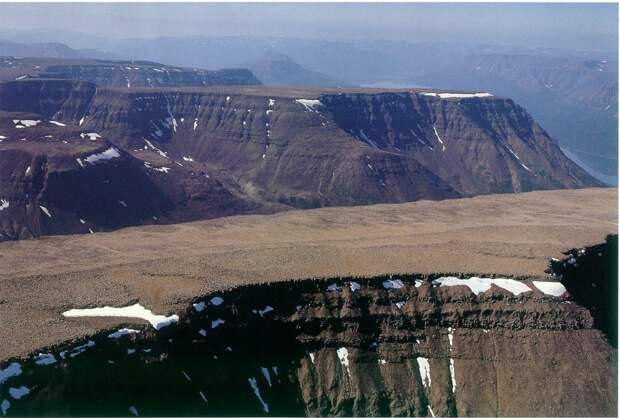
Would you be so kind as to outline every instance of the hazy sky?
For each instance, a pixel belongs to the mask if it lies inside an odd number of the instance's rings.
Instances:
[[[455,41],[493,43],[578,49],[603,49],[616,48],[618,28],[618,4],[555,4],[549,3],[527,4],[467,4],[463,3],[423,4],[255,4],[230,3],[210,4],[34,4],[22,3],[18,4],[0,4],[0,29],[35,29],[55,27],[73,30],[108,38],[147,38],[160,36],[215,35],[236,35],[342,39],[363,38],[402,40],[415,42],[434,41]]]

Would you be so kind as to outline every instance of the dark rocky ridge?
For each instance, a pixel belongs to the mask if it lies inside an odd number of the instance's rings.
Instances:
[[[5,57],[0,57],[0,80],[10,80],[27,78],[60,79],[86,81],[105,87],[120,87],[124,88],[147,87],[154,88],[184,86],[230,85],[260,85],[261,83],[249,70],[244,68],[213,70],[170,66],[148,61],[122,61],[87,59],[56,59]]]
[[[611,345],[617,349],[618,339],[617,331],[618,327],[618,235],[609,235],[605,243],[590,247],[571,250],[565,253],[568,257],[563,260],[556,260],[552,261],[550,270],[559,277],[567,289],[575,298],[579,304],[589,309],[594,319],[594,326],[604,332]]]
[[[530,278],[521,278],[533,291],[516,296],[496,286],[476,296],[466,286],[438,287],[430,282],[438,276],[402,275],[369,279],[351,278],[326,281],[300,281],[242,287],[220,294],[224,303],[207,302],[201,311],[190,307],[179,323],[156,332],[141,327],[141,332],[117,339],[108,338],[109,331],[88,340],[93,345],[77,355],[74,347],[88,342],[80,341],[42,351],[53,354],[58,362],[51,365],[35,365],[35,357],[22,363],[24,372],[0,387],[0,398],[12,400],[7,415],[128,415],[132,406],[142,415],[218,416],[297,415],[326,416],[613,416],[617,413],[616,386],[616,353],[593,326],[589,311],[575,303],[569,294],[558,297],[545,295],[533,286]],[[9,388],[29,387],[30,393],[19,401],[9,397]],[[385,280],[403,280],[403,289],[385,289]],[[431,381],[429,385],[419,359],[427,361]],[[261,400],[256,397],[251,379],[255,379]]]
[[[175,222],[243,213],[262,213],[297,208],[389,203],[547,189],[597,186],[601,185],[563,155],[554,140],[545,133],[520,106],[505,98],[440,99],[415,92],[370,93],[359,90],[335,92],[229,88],[129,89],[105,89],[86,82],[57,80],[24,80],[0,84],[0,135],[5,137],[0,144],[0,170],[0,198],[8,201],[10,206],[0,212],[1,240],[53,234],[95,231],[151,222]],[[119,149],[120,156],[83,166],[77,161],[112,148]],[[133,216],[116,215],[101,223],[113,203],[122,201],[133,210]],[[107,204],[94,197],[85,200],[84,189],[96,189],[96,181],[104,185]],[[41,120],[35,127],[19,128],[14,120]],[[43,222],[41,205],[54,214]],[[128,184],[118,186],[128,178],[135,182],[136,191]],[[96,133],[101,137],[90,142],[87,133]],[[107,171],[98,167],[112,165]],[[48,121],[62,122],[62,127]]]

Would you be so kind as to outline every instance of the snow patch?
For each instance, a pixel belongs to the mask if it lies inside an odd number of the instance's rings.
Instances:
[[[421,94],[425,96],[429,96],[438,97],[443,99],[456,98],[477,98],[492,97],[493,95],[487,92],[467,93],[454,93],[446,92],[442,93],[430,92],[421,92]]]
[[[559,297],[563,295],[567,291],[563,284],[559,282],[532,281],[533,285],[542,292],[548,295]]]
[[[519,163],[522,167],[528,171],[531,171],[529,167],[524,164],[518,155],[514,152],[510,146],[506,146],[507,149]]]
[[[320,101],[321,100],[311,99],[296,99],[295,101],[300,104],[304,106],[307,111],[315,111],[315,109],[323,105]]]
[[[386,289],[399,289],[404,287],[404,283],[401,280],[397,279],[395,280],[388,280],[383,282],[383,287]]]
[[[178,315],[172,315],[167,317],[163,315],[156,315],[138,303],[133,305],[119,308],[106,306],[98,308],[78,309],[73,309],[63,312],[62,316],[69,317],[126,317],[143,319],[147,321],[157,330],[179,321]]]
[[[339,286],[335,283],[328,285],[327,290],[328,291],[338,291],[342,288]]]
[[[205,309],[206,305],[205,302],[198,302],[200,303],[195,303],[194,302],[193,307],[197,312],[201,312]]]
[[[0,211],[1,211],[8,208],[10,205],[9,201],[4,199],[0,199]]]
[[[417,361],[419,368],[420,375],[425,388],[429,389],[431,385],[430,364],[427,358],[421,357],[417,357]]]
[[[152,144],[149,140],[144,139],[146,143],[151,149],[155,151],[161,156],[164,158],[168,159],[168,154]]]
[[[337,355],[342,365],[346,370],[349,377],[351,377],[349,366],[348,351],[345,347],[342,347],[337,349]]]
[[[77,356],[84,352],[87,348],[95,346],[95,342],[89,339],[86,343],[75,347],[70,350],[61,351],[59,354],[62,359],[66,359],[66,354],[69,353],[69,356],[72,358]]]
[[[9,395],[14,399],[18,400],[27,395],[30,393],[30,389],[25,386],[22,386],[18,388],[12,387],[9,388]]]
[[[225,320],[221,319],[217,319],[211,322],[211,328],[214,329],[221,325],[225,323]]]
[[[268,404],[265,403],[261,396],[258,386],[256,378],[252,377],[247,379],[250,385],[253,390],[255,395],[261,404],[263,409],[265,413],[269,413],[269,408]]]
[[[64,127],[66,127],[66,124],[59,122],[55,121],[51,121],[51,120],[48,122],[57,126]]]
[[[144,162],[144,165],[145,167],[154,171],[165,173],[167,173],[171,170],[170,169],[169,167],[162,166],[164,167],[152,167],[150,163],[148,162]]]
[[[92,165],[97,163],[101,161],[110,160],[115,158],[119,158],[121,155],[119,151],[115,147],[111,147],[106,150],[100,153],[93,154],[85,158],[84,157],[84,161]]]
[[[265,314],[274,311],[274,308],[270,306],[266,306],[264,309],[256,311],[262,318],[264,315]]]
[[[56,363],[57,361],[54,355],[54,354],[49,353],[45,354],[41,353],[35,357],[35,364],[40,365],[48,365]]]
[[[138,330],[127,328],[122,328],[108,335],[108,339],[109,338],[117,339],[125,335],[136,334],[141,332]]]
[[[449,365],[451,378],[452,388],[452,393],[454,394],[456,390],[456,386],[455,373],[454,359],[452,358],[450,358],[450,363]]]
[[[442,151],[445,151],[446,149],[446,147],[443,141],[440,137],[437,130],[435,125],[433,125],[433,129],[437,140],[439,141],[442,146]]]
[[[22,369],[20,364],[16,362],[14,362],[10,364],[4,369],[0,369],[0,384],[2,384],[12,377],[18,376],[22,373]]]
[[[261,371],[264,377],[267,382],[269,387],[273,386],[272,385],[270,375],[268,368],[262,367],[261,366]]]
[[[487,278],[471,277],[467,279],[460,279],[456,277],[441,277],[432,281],[433,285],[440,285],[440,287],[461,286],[467,286],[476,295],[486,292],[490,289],[492,284],[504,289],[516,296],[532,290],[524,283],[513,279],[499,278],[495,279]]]
[[[25,120],[14,119],[13,122],[15,126],[15,128],[27,128],[36,126],[43,121],[39,120],[35,120],[23,119]]]
[[[81,133],[80,136],[83,139],[87,138],[92,141],[96,141],[96,140],[101,138],[101,136],[97,133]]]
[[[221,305],[224,301],[225,300],[221,297],[217,296],[214,297],[210,299],[212,300],[209,301],[212,305],[217,306]]]
[[[40,205],[40,210],[44,212],[49,218],[52,218],[52,216],[49,210],[44,206]]]
[[[451,363],[449,365],[452,387],[452,393],[454,394],[456,390],[455,369],[455,365],[454,360],[451,356],[449,363]],[[449,326],[448,331],[449,347],[450,353],[452,356],[453,340],[453,329]]]
[[[3,416],[5,416],[7,412],[10,407],[10,401],[4,399],[0,405],[0,410]]]

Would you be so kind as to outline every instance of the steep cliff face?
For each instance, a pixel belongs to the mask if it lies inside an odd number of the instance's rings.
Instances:
[[[80,121],[78,116],[86,113],[89,105],[94,98],[97,89],[96,85],[86,82],[58,80],[38,80],[30,82],[10,82],[0,83],[0,110],[15,113],[27,113],[41,118],[50,119],[57,117],[61,120],[77,118],[76,123]],[[3,131],[12,126],[7,122],[2,126]],[[5,115],[7,120],[9,115]]]
[[[612,346],[617,349],[618,339],[617,331],[618,327],[618,262],[617,258],[618,250],[618,235],[609,235],[605,243],[590,247],[572,250],[566,253],[567,258],[560,260],[553,260],[550,269],[562,282],[578,303],[590,310],[594,320],[594,326],[603,331]]]
[[[376,148],[409,156],[431,170],[463,195],[486,193],[530,191],[536,189],[579,187],[588,176],[573,163],[563,156],[555,141],[537,124],[525,110],[507,98],[468,98],[448,100],[423,94],[384,94],[375,96],[365,95],[334,95],[323,98],[338,125],[350,134]]]
[[[2,368],[5,378],[0,391],[8,415],[200,415],[423,416],[616,416],[616,355],[599,330],[592,328],[592,315],[576,303],[559,282],[543,278],[497,279],[466,277],[403,275],[361,279],[306,281],[243,287],[195,301],[178,323],[156,331],[136,326],[46,350],[27,360],[5,363]]]
[[[216,88],[208,89],[151,90],[102,89],[85,82],[54,80],[25,80],[0,84],[0,136],[0,159],[19,149],[24,167],[31,158],[63,157],[68,169],[83,172],[77,158],[95,145],[116,147],[157,191],[168,204],[157,205],[144,216],[95,226],[102,229],[141,223],[155,216],[160,223],[252,212],[270,212],[284,209],[388,203],[557,188],[570,188],[601,185],[564,156],[555,143],[523,110],[508,99],[484,97],[445,98],[422,92],[384,93],[326,93],[322,94],[263,89]],[[0,197],[22,210],[27,199],[20,186],[28,174],[8,168],[14,164],[3,164],[4,179],[12,178],[10,188],[0,189]],[[74,200],[63,201],[63,206],[77,215],[82,193],[73,192]],[[114,193],[111,198],[142,208],[142,203],[126,202],[125,197]],[[81,181],[79,177],[62,187],[74,189]],[[79,230],[78,217],[74,217],[75,225],[66,232]],[[116,171],[125,179],[131,175],[125,171]],[[99,159],[98,164],[108,164],[112,159]],[[0,219],[8,217],[10,212],[1,211]],[[24,229],[35,230],[31,225],[22,225]],[[68,227],[54,228],[55,234]],[[294,97],[298,93],[312,99]]]
[[[457,64],[453,62],[449,67],[434,70],[415,78],[416,85],[446,88],[479,89],[510,97],[527,108],[552,136],[560,141],[561,146],[574,154],[587,165],[601,174],[607,174],[611,181],[614,176],[617,183],[618,125],[618,61],[598,61],[575,57],[565,57],[519,54],[498,54],[478,55],[472,54]]]

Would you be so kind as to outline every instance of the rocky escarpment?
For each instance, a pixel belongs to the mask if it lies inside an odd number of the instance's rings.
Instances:
[[[608,174],[607,181],[617,180],[618,128],[618,61],[592,60],[576,57],[559,57],[550,55],[498,54],[472,55],[457,64],[452,63],[450,67],[434,70],[414,79],[416,84],[433,87],[471,89],[481,89],[510,97],[526,107],[551,135],[559,140],[563,148],[577,155],[579,159],[600,174]]]
[[[617,258],[618,250],[618,235],[609,235],[605,243],[580,249],[574,249],[566,253],[567,258],[563,260],[553,260],[550,269],[563,283],[579,304],[589,309],[594,319],[594,326],[604,332],[611,345],[617,349],[618,339],[617,331],[618,323],[618,269],[618,262]]]
[[[123,88],[148,87],[152,88],[186,86],[227,85],[258,85],[262,83],[246,68],[211,70],[170,66],[148,61],[126,61],[53,59],[10,57],[0,58],[0,80],[7,80],[32,78],[76,80],[90,82],[105,87],[118,87]]]
[[[11,164],[1,164],[0,195],[12,209],[0,211],[0,222],[12,228],[3,227],[2,240],[64,232],[83,232],[81,209],[86,206],[100,213],[89,218],[103,218],[109,205],[100,205],[96,199],[83,200],[92,164],[79,164],[81,159],[113,147],[142,174],[139,184],[149,184],[158,203],[146,203],[137,190],[134,198],[116,192],[116,185],[105,192],[110,199],[144,210],[142,215],[92,225],[94,231],[154,221],[167,223],[242,213],[272,212],[286,209],[388,203],[545,189],[599,186],[597,182],[562,154],[556,143],[517,105],[508,99],[466,94],[445,96],[426,92],[374,93],[297,93],[310,98],[296,97],[282,90],[225,88],[164,90],[103,89],[86,82],[55,80],[26,80],[0,83],[0,160],[12,156]],[[57,176],[59,187],[47,190],[72,189],[63,196],[27,192],[34,172],[26,170],[35,159],[48,161],[43,181],[56,170],[72,173],[68,176]],[[64,210],[74,219],[53,228],[36,228],[35,211],[24,210],[29,204]],[[134,176],[125,169],[118,169],[117,180]],[[115,159],[98,159],[96,166],[121,162]],[[97,175],[101,183],[115,182],[111,178]]]
[[[367,279],[353,278],[323,281],[306,281],[244,287],[196,300],[177,325],[170,325],[155,331],[143,327],[129,326],[88,339],[42,351],[29,359],[6,362],[2,367],[0,395],[6,415],[222,415],[421,416],[529,416],[552,415],[607,416],[616,414],[615,352],[598,330],[593,328],[590,312],[577,304],[558,282],[545,279],[483,279],[472,277],[401,275]]]

